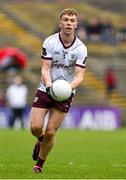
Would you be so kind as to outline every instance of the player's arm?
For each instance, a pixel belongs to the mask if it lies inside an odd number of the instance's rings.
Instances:
[[[75,89],[80,85],[84,78],[85,71],[86,65],[87,53],[87,49],[85,45],[79,45],[77,51],[78,49],[78,57],[76,61],[75,70],[75,75],[73,81],[71,83],[71,88],[74,89]]]
[[[78,66],[76,66],[75,69],[75,76],[72,82],[71,83],[71,87],[72,89],[76,89],[81,83],[83,81],[85,70],[86,69]]]
[[[51,76],[50,72],[51,68],[51,60],[50,59],[46,59],[46,60],[42,58],[42,62],[41,73],[41,78],[44,82],[46,87],[53,85],[52,84]]]
[[[41,52],[41,63],[42,61],[41,70],[41,78],[44,82],[45,86],[48,87],[52,85],[51,75],[50,71],[51,71],[52,55],[52,51],[50,46],[48,38],[43,42],[43,44]]]

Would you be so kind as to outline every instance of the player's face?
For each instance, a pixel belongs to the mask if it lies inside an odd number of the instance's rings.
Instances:
[[[75,30],[77,27],[77,19],[76,15],[72,15],[64,14],[60,20],[60,26],[62,31],[66,34],[73,34]]]

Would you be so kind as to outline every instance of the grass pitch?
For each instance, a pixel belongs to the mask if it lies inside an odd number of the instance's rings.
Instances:
[[[33,168],[34,162],[31,157],[32,151],[34,144],[35,138],[30,134],[29,130],[0,130],[0,179],[117,179],[126,178],[126,129],[120,129],[118,130],[109,132],[107,131],[90,131],[68,130],[60,130],[57,135],[55,144],[54,148],[49,155],[44,167],[42,174],[37,174],[33,173]]]

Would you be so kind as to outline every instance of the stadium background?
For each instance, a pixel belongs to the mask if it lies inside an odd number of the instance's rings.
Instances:
[[[125,21],[126,15],[125,9],[126,5],[125,0],[110,0],[102,1],[98,0],[70,1],[54,1],[30,0],[32,1],[24,0],[20,1],[8,0],[1,0],[0,3],[0,49],[7,46],[14,47],[18,48],[26,54],[28,58],[28,64],[27,68],[19,72],[22,75],[29,90],[28,99],[28,107],[30,107],[33,99],[33,95],[37,86],[39,82],[40,76],[40,51],[42,43],[45,37],[51,34],[54,30],[57,24],[58,19],[57,15],[63,8],[67,7],[71,7],[75,8],[80,12],[86,15],[87,20],[94,16],[99,16],[103,18],[108,18],[112,21],[115,28],[118,29],[121,27],[121,22]],[[78,90],[77,95],[73,103],[73,108],[75,108],[68,118],[69,119],[73,117],[73,113],[75,113],[74,118],[77,118],[78,114],[81,113],[80,106],[85,112],[87,108],[89,110],[94,113],[94,109],[101,111],[101,114],[97,117],[100,118],[100,124],[103,122],[106,124],[106,118],[108,111],[104,112],[106,113],[105,120],[103,121],[103,116],[102,111],[107,109],[111,112],[117,113],[117,121],[119,120],[119,127],[125,127],[126,123],[126,86],[125,82],[126,74],[126,64],[125,60],[126,56],[126,42],[120,42],[116,44],[110,44],[101,42],[97,43],[87,41],[86,44],[88,48],[88,57],[86,73],[84,81]],[[104,75],[106,70],[109,65],[113,65],[116,71],[116,75],[118,82],[118,87],[114,92],[111,99],[107,100],[105,95],[106,85],[104,79]],[[4,71],[0,71],[0,87],[6,92],[8,74]],[[7,117],[7,112],[4,108],[0,108],[0,121],[2,122],[4,118],[4,110]],[[89,125],[87,129],[92,129],[93,125]],[[65,125],[62,126],[72,127],[71,124]],[[113,127],[118,128],[118,121],[116,125]],[[93,121],[97,120],[93,117],[92,120]],[[75,128],[77,127],[74,124],[73,126]],[[80,128],[84,127],[82,122],[82,126]],[[101,127],[105,128],[101,124]],[[6,177],[5,175],[0,177]],[[28,116],[26,118],[28,121]],[[1,132],[4,134],[4,131]]]
[[[71,7],[71,3],[74,8],[78,9],[78,13],[83,13],[86,17],[87,20],[93,16],[98,16],[99,14],[103,18],[109,18],[113,23],[116,29],[120,27],[122,21],[125,21],[125,11],[124,9],[125,5],[125,1],[116,1],[106,2],[95,1],[95,6],[93,1],[86,1],[78,3],[75,1],[69,1],[66,3],[65,1],[58,3],[51,1],[47,3],[43,1],[31,1],[29,4],[29,1],[6,1],[9,3],[4,3],[4,1],[1,1],[0,12],[1,25],[0,30],[0,48],[8,46],[13,47],[17,47],[25,53],[28,57],[28,68],[21,72],[21,73],[29,89],[28,100],[28,104],[31,105],[33,99],[33,95],[36,87],[38,86],[40,74],[40,51],[43,39],[49,35],[53,32],[57,24],[58,19],[57,15],[63,7]],[[84,82],[82,84],[79,88],[77,95],[74,101],[74,104],[88,106],[113,106],[118,108],[121,113],[121,124],[125,124],[126,95],[125,90],[125,79],[126,75],[125,68],[125,58],[126,54],[125,49],[126,42],[121,42],[113,45],[102,43],[104,42],[96,43],[87,41],[86,44],[88,48],[88,57],[87,70]],[[106,70],[109,65],[114,65],[118,81],[118,85],[117,90],[113,94],[111,100],[106,100],[105,93],[106,85],[104,79],[104,75]],[[7,82],[6,82],[8,74],[4,72],[0,72],[0,82],[1,86],[6,92]],[[107,10],[103,11],[103,8]]]

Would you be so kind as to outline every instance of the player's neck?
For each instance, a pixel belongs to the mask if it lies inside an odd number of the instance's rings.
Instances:
[[[73,34],[65,34],[61,32],[60,31],[60,36],[62,40],[62,42],[63,42],[65,46],[69,46],[73,41],[75,37],[75,35]]]

